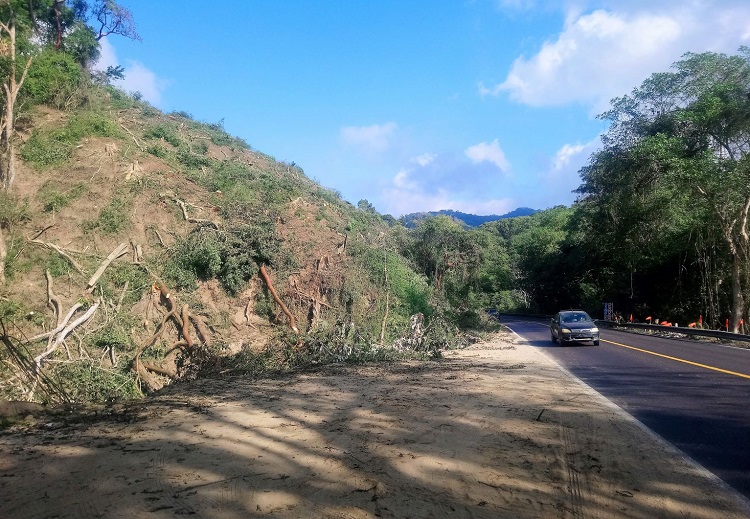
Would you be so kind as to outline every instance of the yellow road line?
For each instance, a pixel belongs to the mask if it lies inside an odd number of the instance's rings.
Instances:
[[[658,353],[651,351],[611,341],[603,339],[600,339],[604,342],[637,351],[668,359],[703,368],[747,379],[750,379],[750,375],[731,371],[699,363],[694,362],[679,358]]]

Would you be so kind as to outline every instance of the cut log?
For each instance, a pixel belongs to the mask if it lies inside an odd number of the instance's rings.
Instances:
[[[263,264],[260,264],[259,271],[261,276],[265,282],[274,299],[279,305],[284,313],[289,319],[289,327],[296,333],[300,333],[296,326],[296,322],[294,317],[281,299],[277,293]]]

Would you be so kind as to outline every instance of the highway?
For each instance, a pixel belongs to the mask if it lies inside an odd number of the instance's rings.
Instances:
[[[750,350],[684,339],[668,339],[625,332],[602,329],[600,346],[584,345],[561,346],[551,343],[549,328],[546,322],[500,316],[501,322],[553,358],[570,372],[623,409],[660,436],[696,461],[750,500]]]

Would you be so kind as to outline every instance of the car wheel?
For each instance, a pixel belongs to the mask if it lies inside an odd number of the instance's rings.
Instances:
[[[594,340],[593,343],[594,346],[598,346],[600,343],[600,341],[598,340]]]

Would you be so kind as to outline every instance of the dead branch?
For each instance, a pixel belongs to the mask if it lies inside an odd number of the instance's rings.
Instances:
[[[173,195],[166,193],[161,193],[159,197],[168,197],[177,204],[180,208],[182,212],[184,220],[191,223],[206,225],[218,230],[220,225],[210,220],[206,219],[201,219],[190,217],[187,210],[187,204]]]
[[[37,232],[32,238],[28,239],[28,241],[36,240],[37,239],[45,232],[55,226],[52,224],[46,226],[42,229]]]
[[[244,316],[247,322],[249,323],[250,321],[250,308],[253,300],[249,299],[247,304],[245,307],[244,312]]]
[[[47,242],[45,242],[35,239],[29,241],[29,243],[40,245],[46,248],[49,248],[55,251],[66,259],[80,274],[85,275],[86,274],[82,267],[69,255],[60,247],[54,244]]]
[[[112,251],[106,259],[102,262],[97,270],[87,283],[87,292],[92,293],[96,283],[109,265],[116,259],[128,252],[128,245],[125,243],[121,243],[116,249]]]
[[[0,225],[0,285],[4,284],[6,279],[5,274],[5,268],[6,260],[8,252],[8,248],[5,242],[4,229],[2,225]]]
[[[60,309],[60,304],[59,300],[54,293],[52,288],[53,282],[49,270],[45,270],[45,275],[47,283],[47,287],[48,305],[53,309],[56,323],[56,327],[60,325],[61,314]]]
[[[137,379],[143,381],[147,387],[149,392],[155,391],[161,388],[161,384],[158,383],[156,379],[152,376],[144,366],[140,359],[140,354],[135,359],[135,370],[137,375]]]
[[[206,346],[210,345],[210,335],[208,331],[207,327],[201,318],[192,313],[188,315],[190,319],[193,323],[201,339]]]
[[[162,247],[167,248],[167,247],[158,229],[152,228],[151,230],[154,232],[159,242]]]
[[[274,299],[279,305],[284,313],[289,319],[289,326],[295,333],[299,333],[294,316],[291,313],[287,307],[278,295],[275,289],[265,268],[265,265],[261,264],[259,270],[261,276],[266,284]]]
[[[124,129],[131,137],[140,150],[141,151],[145,151],[145,149],[139,142],[133,133],[126,127],[121,123],[119,123],[120,127]]]
[[[143,259],[143,251],[141,245],[136,243],[132,240],[130,241],[133,252],[132,264],[140,264]]]
[[[177,378],[177,371],[168,367],[160,366],[145,361],[141,361],[142,366],[148,370],[158,374],[171,378]]]
[[[35,365],[22,344],[15,345],[12,339],[3,325],[0,337],[0,341],[5,347],[13,361],[20,370],[21,377],[18,377],[20,382],[22,380],[28,381],[29,387],[26,393],[30,400],[33,396],[34,389],[38,384],[44,392],[54,400],[59,401],[68,401],[67,395],[63,387],[43,373],[36,373]]]
[[[115,313],[119,313],[121,309],[122,303],[127,292],[129,286],[129,282],[130,281],[126,280],[118,300],[117,304],[115,308]]]
[[[78,303],[72,307],[63,323],[64,329],[55,335],[54,332],[50,337],[49,345],[46,351],[34,358],[35,370],[38,373],[45,358],[52,354],[64,341],[67,336],[75,329],[89,320],[99,307],[101,300],[97,300],[84,314],[66,326],[65,324],[71,317],[74,312],[83,305]]]
[[[185,303],[182,307],[181,312],[182,321],[181,332],[184,339],[190,349],[194,348],[194,344],[189,332],[189,322],[190,324],[189,315],[189,306]]]

